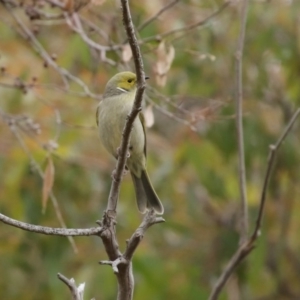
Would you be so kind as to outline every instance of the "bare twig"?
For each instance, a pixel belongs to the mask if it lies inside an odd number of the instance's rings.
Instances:
[[[30,163],[32,167],[43,180],[44,178],[44,174],[40,166],[36,161],[30,152],[16,128],[15,123],[12,118],[7,120],[8,124],[11,131],[15,136],[17,139],[21,147],[30,160]],[[54,193],[51,191],[49,195],[51,200],[58,220],[61,226],[66,228],[66,225],[60,210],[58,202]],[[73,238],[69,236],[68,238],[73,248],[74,252],[78,252],[75,242]]]
[[[174,0],[168,3],[162,8],[153,16],[148,19],[140,25],[137,27],[137,31],[141,31],[147,26],[158,18],[159,18],[159,16],[179,2],[179,0]]]
[[[181,118],[177,116],[171,112],[169,110],[165,109],[152,100],[152,99],[148,97],[146,98],[149,103],[159,111],[165,115],[178,122],[182,124],[183,124],[188,127],[193,131],[197,131],[196,127],[188,121]]]
[[[229,277],[230,277],[237,265],[239,265],[248,254],[253,250],[255,246],[247,240],[247,242],[241,245],[234,254],[223,271],[221,275],[218,279],[209,298],[209,300],[217,300],[223,288]]]
[[[240,244],[244,243],[247,239],[248,233],[248,209],[247,200],[246,177],[244,143],[243,120],[243,90],[242,63],[244,43],[245,31],[247,18],[248,4],[248,0],[242,1],[241,14],[241,22],[236,53],[235,54],[235,65],[236,87],[235,89],[236,93],[235,97],[236,109],[236,122],[237,138],[238,150],[239,164],[238,166],[239,184],[241,203],[240,224]]]
[[[266,198],[266,194],[270,178],[273,165],[274,165],[275,157],[280,147],[287,136],[291,130],[293,125],[300,114],[300,107],[294,114],[290,121],[286,127],[282,134],[277,141],[275,145],[270,145],[269,150],[269,155],[267,167],[261,194],[260,205],[255,228],[252,235],[243,243],[239,247],[230,260],[215,284],[211,293],[209,300],[217,300],[224,286],[236,267],[240,264],[247,255],[254,249],[256,241],[260,233],[260,231],[265,204]]]
[[[77,77],[73,75],[65,69],[57,65],[57,64],[39,42],[34,35],[30,30],[17,15],[10,7],[8,3],[4,2],[4,6],[14,19],[18,25],[22,32],[22,36],[25,40],[29,41],[38,54],[44,59],[46,63],[59,73],[63,81],[65,89],[69,89],[69,84],[68,80],[72,80],[82,88],[87,96],[98,99],[98,96],[90,91],[87,85],[81,80]]]
[[[34,225],[16,220],[8,217],[0,213],[0,221],[8,225],[19,228],[23,230],[47,235],[66,236],[64,237],[71,236],[84,236],[99,235],[99,234],[103,229],[100,227],[95,227],[84,229],[80,229],[58,228],[49,227]]]
[[[103,265],[110,265],[112,268],[114,273],[116,274],[120,273],[119,272],[118,266],[122,264],[128,264],[128,262],[122,255],[120,258],[119,256],[116,260],[112,261],[105,261],[107,260],[100,261],[100,264]]]
[[[78,97],[82,97],[86,98],[87,94],[83,91],[84,92],[79,92],[69,89],[67,89],[58,85],[49,83],[50,84],[36,83],[22,81],[23,85],[23,88],[27,90],[30,89],[32,92],[36,88],[42,89],[62,92],[65,94],[73,95]],[[22,87],[18,86],[14,83],[10,83],[0,82],[0,86],[5,88],[12,89],[22,90]],[[93,99],[100,100],[102,96],[101,94],[98,95],[94,94]]]
[[[118,300],[128,300],[132,299],[133,291],[134,287],[134,283],[132,271],[132,258],[134,253],[142,239],[144,235],[146,230],[151,226],[157,223],[160,223],[166,221],[161,217],[156,217],[155,211],[151,210],[145,215],[141,224],[136,230],[130,239],[128,240],[126,249],[123,255],[118,249],[118,245],[116,240],[115,231],[108,228],[104,229],[100,234],[107,252],[110,259],[108,262],[108,260],[100,261],[100,264],[104,265],[108,265],[112,267],[113,271],[116,275],[118,280]],[[106,214],[103,218],[107,218]]]
[[[74,279],[73,278],[69,279],[63,275],[59,273],[57,275],[60,280],[64,283],[66,284],[70,291],[72,296],[72,300],[83,300],[83,291],[84,293],[85,283],[81,284],[77,287]]]
[[[283,132],[279,139],[277,141],[275,145],[270,145],[269,148],[269,153],[268,164],[266,174],[264,181],[262,193],[260,201],[260,204],[258,216],[256,221],[256,225],[253,233],[251,239],[254,240],[259,236],[261,225],[264,209],[266,198],[267,189],[271,174],[272,168],[276,154],[278,150],[282,144],[284,140],[289,133],[298,117],[300,113],[300,107],[294,114],[291,119],[286,128]]]
[[[145,215],[145,216],[141,224],[136,230],[127,243],[127,247],[125,252],[123,256],[127,260],[131,260],[134,253],[139,244],[143,238],[144,235],[146,230],[151,226],[155,224],[165,222],[165,220],[161,217],[156,217],[155,211],[151,210]]]
[[[186,33],[198,27],[206,25],[209,21],[218,15],[227,7],[228,7],[231,2],[232,1],[226,1],[215,11],[210,15],[204,19],[196,22],[192,24],[175,29],[159,34],[160,35],[151,36],[142,40],[143,41],[139,43],[145,43],[151,41],[159,41],[168,36],[176,34],[182,32]]]
[[[82,23],[83,23],[90,29],[91,29],[96,32],[100,36],[107,42],[111,41],[110,40],[108,33],[107,33],[102,29],[96,25],[90,20],[89,19],[84,17],[80,15],[79,16],[79,17]],[[115,46],[119,48],[114,49],[116,50],[121,49],[122,47],[122,45],[118,45],[120,46]],[[114,50],[111,47],[107,50]]]
[[[106,52],[109,50],[114,50],[118,49],[118,47],[116,47],[116,49],[112,46],[104,46],[97,43],[90,39],[86,34],[81,23],[81,20],[77,13],[74,12],[74,13],[70,15],[67,13],[65,13],[66,20],[68,25],[76,32],[78,33],[84,42],[92,48],[95,49],[100,52],[100,57],[102,61],[107,63],[113,66],[116,65],[116,62],[106,57]]]

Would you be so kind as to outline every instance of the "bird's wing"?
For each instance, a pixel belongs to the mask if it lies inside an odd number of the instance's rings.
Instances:
[[[145,124],[145,120],[144,116],[142,112],[139,113],[139,118],[141,122],[143,128],[144,136],[144,152],[146,158],[147,155],[147,141],[146,137]]]

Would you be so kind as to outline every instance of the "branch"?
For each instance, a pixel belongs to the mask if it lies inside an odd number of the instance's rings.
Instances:
[[[148,38],[143,39],[140,43],[145,43],[151,41],[159,41],[168,36],[176,34],[180,32],[184,32],[185,33],[194,29],[201,26],[205,25],[212,19],[218,15],[227,7],[231,4],[231,1],[226,1],[215,11],[210,15],[204,19],[196,22],[192,24],[176,29],[171,30],[158,35],[148,37]]]
[[[115,220],[117,204],[122,177],[125,167],[127,157],[130,135],[134,121],[141,109],[141,105],[145,88],[145,78],[143,62],[137,39],[134,31],[134,27],[131,16],[128,0],[121,0],[123,19],[124,26],[132,53],[137,77],[137,90],[133,106],[128,116],[122,135],[122,139],[120,149],[111,187],[106,211],[104,215],[102,223],[104,228],[100,235],[103,241],[107,253],[109,257],[110,261],[103,261],[99,263],[111,265],[118,280],[118,300],[131,300],[133,296],[134,282],[131,259],[134,252],[138,245],[145,230],[150,226],[146,220],[152,212],[148,212],[144,218],[145,224],[142,223],[142,227],[137,229],[138,233],[141,230],[141,234],[134,234],[127,245],[127,249],[124,255],[120,253],[116,237],[115,228]],[[150,218],[153,222],[154,223],[153,218]]]
[[[77,77],[72,74],[67,70],[57,65],[54,59],[53,59],[39,42],[34,35],[18,16],[18,15],[13,12],[9,5],[9,1],[2,2],[6,9],[10,14],[16,22],[18,26],[21,30],[23,34],[21,34],[24,39],[30,43],[35,50],[43,59],[46,63],[59,73],[61,77],[64,84],[64,89],[69,89],[69,84],[68,80],[72,81],[79,85],[84,91],[86,95],[92,98],[99,99],[99,96],[91,92],[86,84],[81,80]]]
[[[78,229],[58,228],[46,227],[42,226],[34,225],[16,220],[8,217],[0,213],[0,221],[8,225],[10,225],[26,231],[38,233],[47,235],[66,236],[84,236],[99,235],[99,234],[103,229],[100,227],[94,227],[86,229]]]
[[[146,230],[151,226],[157,223],[160,223],[166,221],[161,217],[157,217],[154,211],[150,209],[144,217],[141,224],[134,233],[127,243],[127,246],[124,254],[121,254],[116,239],[114,227],[107,228],[100,233],[100,237],[102,238],[105,248],[110,260],[100,261],[100,264],[105,265],[111,266],[114,273],[117,277],[118,281],[118,300],[131,300],[133,295],[134,285],[132,270],[132,258],[134,253],[142,239],[144,235]],[[107,218],[111,220],[107,213],[104,215],[104,219]]]
[[[64,283],[66,284],[70,291],[72,296],[72,300],[83,300],[83,296],[85,285],[85,283],[80,284],[77,288],[74,278],[69,279],[63,275],[59,273],[57,275],[60,280]]]
[[[118,257],[116,260],[112,261],[105,261],[107,260],[100,261],[100,264],[103,265],[108,265],[112,267],[114,273],[116,274],[120,273],[119,272],[118,266],[122,264],[128,264],[129,262],[121,256],[122,257]]]
[[[256,225],[252,235],[242,244],[239,247],[230,260],[214,286],[210,296],[208,300],[217,300],[224,286],[236,267],[240,264],[247,255],[254,249],[256,241],[260,233],[260,231],[265,204],[266,198],[266,194],[270,178],[276,155],[280,147],[287,136],[291,130],[296,120],[300,114],[300,107],[294,114],[290,121],[286,127],[282,134],[277,141],[275,145],[270,145],[269,150],[269,157],[261,195],[259,211],[257,216]]]
[[[129,44],[131,48],[132,53],[137,77],[137,90],[135,100],[131,111],[127,118],[127,121],[123,130],[122,137],[121,145],[115,172],[114,173],[113,180],[108,200],[107,211],[111,211],[115,215],[116,210],[121,181],[125,166],[128,150],[128,146],[131,132],[134,121],[141,109],[141,105],[145,88],[145,77],[143,61],[137,39],[134,31],[134,27],[131,16],[128,0],[121,0],[121,4],[123,17],[123,21],[126,32],[128,39]]]
[[[116,49],[112,46],[104,46],[97,43],[88,37],[83,28],[80,18],[77,13],[74,12],[74,13],[70,15],[67,13],[65,13],[66,22],[75,32],[79,34],[82,39],[87,45],[96,50],[100,52],[100,57],[102,61],[114,66],[116,65],[116,62],[106,57],[106,52],[110,50],[115,50],[119,48],[117,46]]]
[[[277,152],[285,139],[291,130],[300,113],[300,107],[294,114],[282,134],[277,141],[275,145],[270,145],[269,148],[269,153],[267,169],[265,177],[261,196],[258,216],[256,221],[256,225],[253,233],[251,238],[252,240],[256,240],[259,235],[261,226],[264,209],[266,198],[267,189],[269,182],[271,174],[272,168],[276,155]]]
[[[155,20],[162,14],[169,9],[179,2],[179,0],[174,0],[168,3],[162,8],[153,16],[148,19],[140,25],[137,27],[137,31],[141,31],[147,26]]]
[[[145,216],[141,224],[136,230],[127,243],[127,247],[123,255],[126,260],[131,260],[136,249],[143,238],[144,235],[147,229],[151,226],[155,224],[165,222],[165,220],[161,217],[156,217],[155,211],[154,210],[150,210]]]
[[[247,242],[241,245],[237,250],[228,263],[221,275],[218,279],[209,298],[209,300],[217,300],[223,288],[229,277],[230,277],[237,265],[239,265],[248,254],[254,249],[254,245],[249,243],[249,241],[247,241]]]
[[[118,265],[122,264],[126,264],[128,265],[130,263],[134,253],[142,239],[147,229],[151,226],[155,224],[165,222],[165,220],[161,217],[156,217],[155,211],[153,210],[149,210],[145,215],[142,222],[127,242],[127,246],[125,251],[123,255],[120,253],[117,254],[117,258],[115,260],[105,261],[107,260],[101,261],[100,260],[100,264],[104,265],[108,265],[112,266],[114,273],[119,273],[118,269]],[[101,234],[101,238],[102,236],[104,234]]]
[[[21,147],[25,153],[28,157],[31,165],[35,172],[39,175],[42,180],[44,180],[44,174],[40,166],[36,161],[30,152],[23,140],[15,125],[15,122],[13,118],[8,118],[6,121],[11,131],[14,135],[18,141]],[[61,212],[59,206],[57,199],[52,190],[49,195],[55,211],[57,218],[59,222],[62,227],[66,227],[66,225]],[[75,243],[73,238],[69,236],[68,238],[72,246],[75,253],[78,251]],[[0,114],[3,118],[3,112],[0,111]]]
[[[239,164],[238,168],[239,180],[239,185],[241,201],[240,226],[240,242],[241,244],[247,240],[248,232],[248,212],[247,199],[246,176],[245,157],[244,144],[243,121],[243,90],[242,63],[244,43],[245,31],[247,18],[248,4],[248,0],[244,0],[242,3],[241,12],[241,22],[237,48],[235,55],[235,64],[236,86],[236,93],[235,97],[236,109],[236,124],[237,136],[238,150]]]

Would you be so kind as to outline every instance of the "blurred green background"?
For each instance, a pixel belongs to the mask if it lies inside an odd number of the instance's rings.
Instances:
[[[148,170],[154,186],[164,205],[166,223],[153,226],[147,232],[133,259],[135,282],[135,299],[206,299],[226,263],[237,248],[239,240],[238,228],[239,196],[237,169],[238,164],[234,118],[235,112],[233,98],[235,89],[234,57],[239,29],[239,2],[234,3],[202,27],[165,36],[164,40],[167,51],[157,50],[160,42],[149,38],[205,19],[222,5],[222,1],[199,1],[188,0],[179,2],[139,32],[146,73],[151,77],[147,91],[147,118],[150,123],[154,113],[154,124],[148,131]],[[35,37],[51,56],[55,55],[58,64],[83,81],[93,93],[101,95],[108,79],[119,70],[134,70],[132,62],[128,60],[126,47],[107,52],[107,57],[117,64],[113,66],[102,61],[96,50],[91,48],[61,19],[29,21],[28,12],[33,6],[50,15],[60,15],[61,11],[41,1],[23,1],[21,6],[11,8],[12,14],[0,4],[0,168],[0,212],[10,217],[29,223],[60,228],[52,202],[48,201],[46,212],[42,213],[42,180],[35,170],[37,165],[46,170],[49,145],[59,144],[52,156],[55,169],[54,193],[68,228],[91,228],[101,216],[105,208],[115,162],[102,147],[95,126],[96,99],[83,94],[82,88],[71,81],[69,90],[64,91],[61,77],[58,72],[47,66],[26,39],[20,35],[21,30],[13,16],[34,33]],[[257,213],[270,144],[275,142],[300,102],[300,1],[290,0],[250,1],[243,63],[244,77],[244,114],[245,148],[250,225],[252,231]],[[262,231],[255,250],[231,277],[220,298],[234,300],[300,299],[300,202],[299,168],[300,154],[299,124],[297,123],[278,154],[268,194]],[[79,253],[75,253],[68,239],[28,233],[1,223],[0,228],[0,283],[1,299],[69,299],[69,290],[55,277],[58,272],[75,279],[77,283],[86,282],[85,299],[115,299],[117,284],[111,268],[97,265],[99,260],[107,259],[101,240],[95,237],[78,237],[74,239]],[[119,1],[95,1],[79,9],[84,28],[89,38],[102,45],[122,45],[125,39]],[[118,211],[117,233],[121,250],[142,219],[136,208],[133,188],[130,176],[126,176],[122,185]],[[169,1],[143,1],[131,0],[130,4],[134,23],[137,27],[164,7]],[[165,85],[161,87],[162,80],[156,73],[158,62],[170,66]],[[28,150],[27,155],[6,120],[16,121],[16,131]],[[36,85],[25,92],[16,87],[21,82]],[[37,134],[35,124],[39,124],[41,133]],[[90,21],[98,27],[92,31]]]

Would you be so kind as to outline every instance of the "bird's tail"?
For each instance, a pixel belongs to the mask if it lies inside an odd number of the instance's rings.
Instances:
[[[147,209],[149,209],[153,208],[157,214],[163,214],[164,210],[163,206],[161,202],[153,188],[147,173],[144,169],[141,174],[141,178],[139,178],[131,172],[131,175],[133,180],[138,208],[141,213],[145,213]]]

